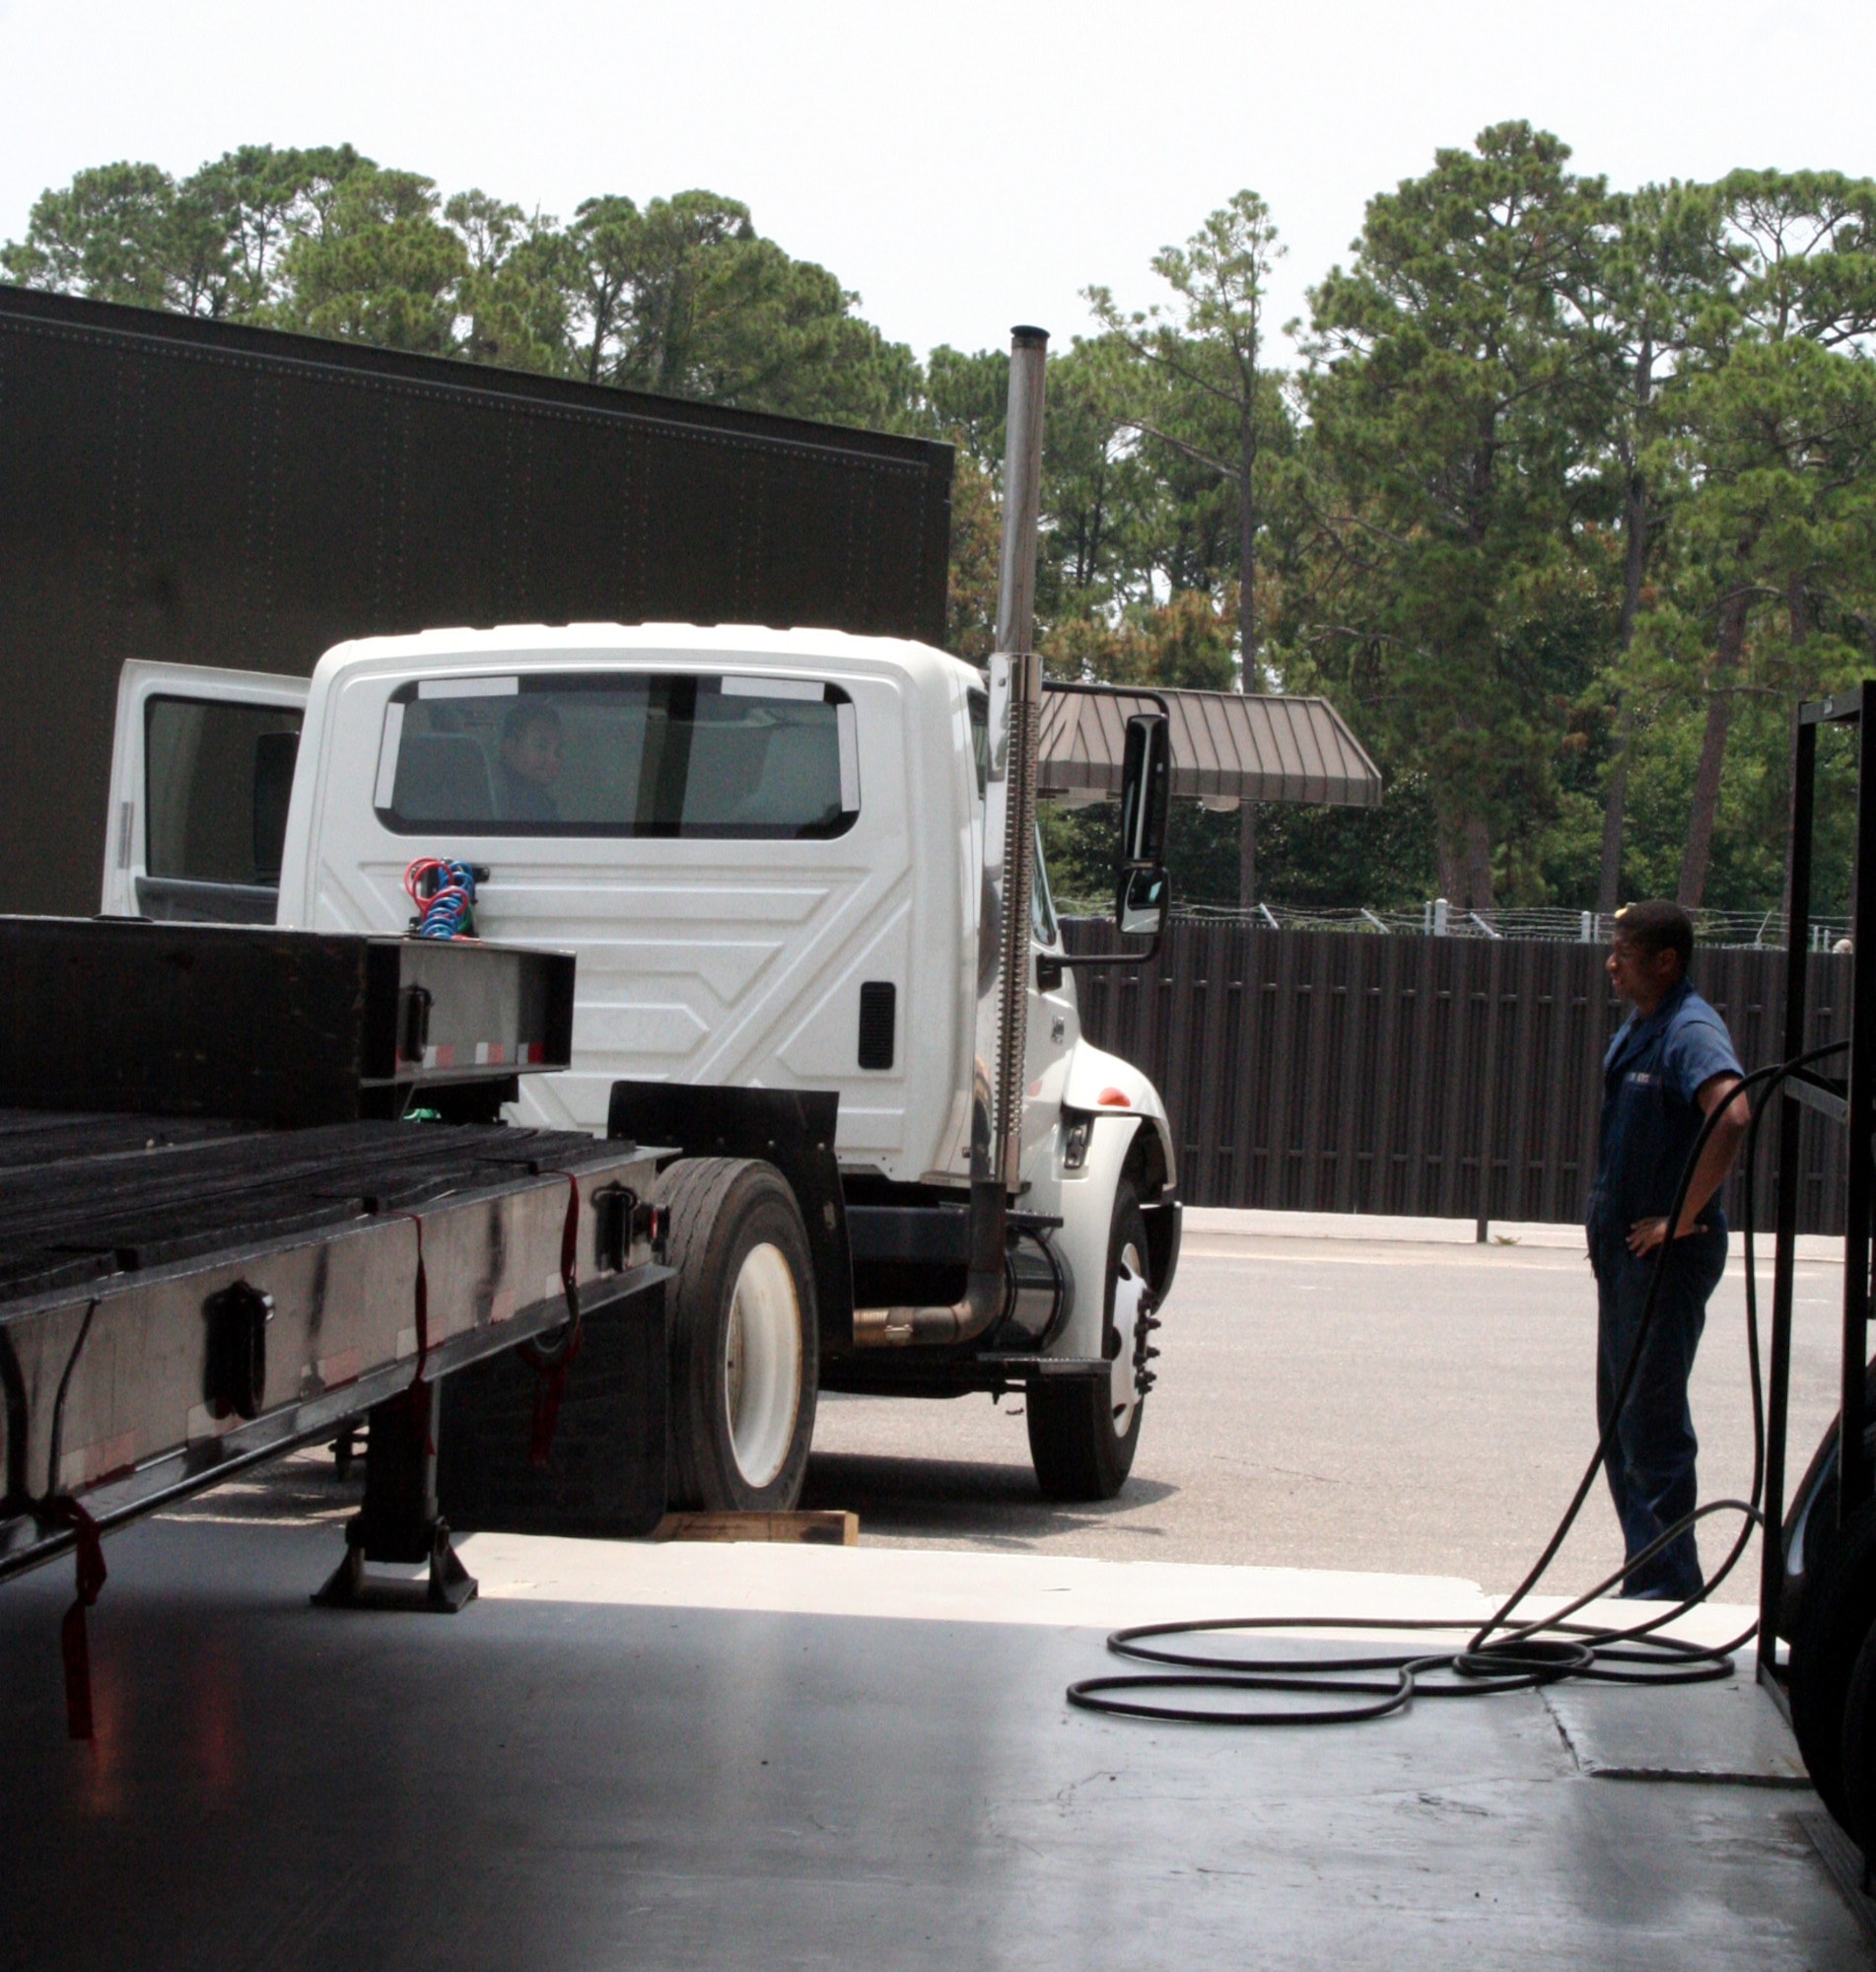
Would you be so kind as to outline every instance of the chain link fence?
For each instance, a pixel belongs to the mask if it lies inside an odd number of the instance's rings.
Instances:
[[[1606,914],[1558,908],[1463,910],[1432,898],[1416,908],[1376,910],[1361,906],[1312,908],[1261,903],[1248,907],[1175,902],[1175,917],[1197,923],[1236,924],[1272,930],[1332,931],[1376,935],[1399,934],[1463,939],[1538,941],[1603,945],[1609,941],[1614,918]],[[1697,944],[1714,948],[1783,950],[1786,929],[1781,909],[1762,912],[1694,911]],[[1831,952],[1848,933],[1847,918],[1817,918],[1810,925],[1809,950]],[[1111,900],[1060,899],[1059,908],[1063,917],[1099,918],[1111,914]]]

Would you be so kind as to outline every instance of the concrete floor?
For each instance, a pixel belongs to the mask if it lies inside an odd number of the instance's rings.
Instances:
[[[66,1571],[29,1577],[0,1595],[0,1796],[8,1868],[0,1962],[11,1972],[253,1972],[396,1966],[448,1972],[673,1967],[1268,1967],[1850,1968],[1870,1963],[1861,1933],[1794,1818],[1810,1795],[1791,1786],[1757,1691],[1655,1696],[1643,1717],[1629,1694],[1574,1694],[1578,1709],[1627,1698],[1607,1741],[1641,1756],[1692,1704],[1730,1705],[1731,1719],[1693,1734],[1731,1779],[1601,1778],[1594,1718],[1569,1727],[1540,1695],[1435,1706],[1366,1728],[1235,1732],[1094,1719],[1064,1704],[1064,1683],[1105,1667],[1099,1625],[1217,1598],[1281,1607],[1299,1580],[1244,1570],[1139,1570],[1086,1561],[776,1549],[649,1549],[488,1536],[467,1546],[487,1592],[458,1618],[316,1611],[304,1598],[336,1553],[332,1528],[154,1521],[111,1543],[111,1581],[92,1622],[101,1736],[88,1748],[63,1739],[56,1636]],[[1315,1598],[1449,1599],[1463,1584],[1307,1581]],[[1037,1605],[1060,1591],[1065,1622]]]
[[[222,1490],[109,1542],[111,1578],[92,1624],[100,1737],[88,1748],[64,1739],[56,1626],[71,1589],[65,1565],[0,1588],[0,1824],[8,1860],[0,1972],[291,1972],[291,1968],[958,1967],[1868,1967],[1864,1937],[1798,1819],[1817,1810],[1782,1724],[1751,1680],[1651,1695],[1585,1687],[1439,1705],[1370,1726],[1242,1732],[1097,1719],[1065,1705],[1067,1682],[1113,1668],[1102,1638],[1119,1622],[1309,1609],[1478,1617],[1535,1548],[1585,1457],[1593,1306],[1582,1262],[1560,1250],[1379,1245],[1210,1234],[1193,1239],[1135,1482],[1114,1506],[1062,1513],[1036,1500],[1021,1418],[971,1405],[827,1404],[810,1480],[816,1501],[861,1511],[861,1550],[601,1545],[482,1535],[464,1544],[484,1595],[458,1618],[313,1611],[304,1598],[334,1562],[349,1495],[315,1456]],[[1746,1479],[1736,1272],[1717,1298],[1695,1395],[1708,1496]],[[1835,1268],[1802,1270],[1794,1440],[1807,1449],[1827,1415]],[[1600,1500],[1558,1584],[1587,1585],[1615,1546]],[[1705,1623],[1714,1639],[1744,1623],[1721,1609]]]

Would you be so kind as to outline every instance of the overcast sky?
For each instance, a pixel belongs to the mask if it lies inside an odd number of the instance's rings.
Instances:
[[[829,0],[662,0],[656,6],[563,0],[271,7],[263,0],[0,0],[0,238],[20,237],[35,194],[83,167],[121,158],[151,160],[179,175],[240,142],[352,142],[379,161],[428,173],[446,192],[472,185],[562,216],[596,191],[647,197],[699,185],[747,201],[761,230],[861,292],[866,316],[917,349],[1002,343],[1012,320],[1039,321],[1061,341],[1088,326],[1081,288],[1102,281],[1133,306],[1155,298],[1148,258],[1244,184],[1264,194],[1291,250],[1280,273],[1279,319],[1302,309],[1304,289],[1349,248],[1368,195],[1428,168],[1435,147],[1465,144],[1486,123],[1522,115],[1567,139],[1581,168],[1624,185],[1751,164],[1876,174],[1876,6],[1793,6],[1774,0],[1344,0],[1344,4],[975,0],[914,6]]]

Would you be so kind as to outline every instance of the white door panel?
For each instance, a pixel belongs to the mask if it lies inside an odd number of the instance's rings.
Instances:
[[[720,1001],[732,1002],[744,992],[785,948],[784,940],[699,943],[693,939],[626,942],[610,938],[583,939],[583,949],[592,951],[594,967],[616,972],[628,970],[641,979],[696,975]]]
[[[596,1134],[605,1132],[612,1078],[576,1069],[555,1074],[521,1077],[521,1097],[514,1111],[519,1122],[545,1127],[582,1130]]]
[[[883,919],[876,934],[857,954],[840,965],[817,998],[775,1051],[777,1058],[800,1087],[844,1086],[838,1143],[846,1153],[895,1154],[906,1148],[906,1089],[910,1040],[903,1003],[896,1008],[892,1068],[863,1072],[856,1067],[862,985],[868,981],[889,981],[898,988],[897,1001],[905,1002],[904,983],[909,975],[911,908],[902,886],[895,908],[882,907]]]
[[[686,1059],[695,1054],[708,1036],[709,1029],[691,1005],[650,1002],[607,1004],[591,991],[577,990],[574,1049],[583,1062],[618,1062],[622,1073],[629,1058]]]
[[[234,791],[228,815],[191,815],[191,796],[228,795],[226,763],[209,759],[214,713],[239,708],[255,714],[243,730],[220,738],[252,744],[245,728],[291,731],[307,703],[309,680],[267,673],[132,660],[119,672],[101,909],[106,915],[138,915],[147,907],[164,908],[153,892],[200,892],[193,915],[209,915],[216,891],[227,892],[230,915],[247,919],[272,916],[255,872],[214,861],[218,835],[232,834],[237,851],[247,814],[238,810],[252,798],[252,759],[246,759],[247,783]],[[170,710],[172,732],[160,735],[154,759],[150,748],[153,710]],[[190,868],[190,852],[211,860]]]
[[[867,980],[884,980],[898,985],[906,978],[910,902],[902,897],[871,939],[839,968],[827,987],[777,1048],[777,1057],[802,1081],[853,1074],[860,1013],[860,986]],[[895,1066],[904,1046],[903,1033],[895,1033]],[[894,1071],[876,1071],[881,1089]]]

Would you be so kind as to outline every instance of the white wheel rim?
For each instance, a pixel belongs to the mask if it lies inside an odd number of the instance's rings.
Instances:
[[[786,1462],[799,1411],[801,1364],[799,1306],[793,1275],[784,1253],[766,1241],[753,1247],[743,1260],[735,1286],[726,1332],[724,1375],[727,1411],[733,1456],[744,1483],[757,1489],[772,1484]]]
[[[1111,1367],[1113,1424],[1117,1436],[1124,1438],[1131,1427],[1133,1413],[1139,1400],[1136,1356],[1139,1340],[1139,1318],[1142,1302],[1149,1291],[1145,1266],[1138,1247],[1131,1239],[1124,1244],[1117,1261],[1113,1305],[1113,1323],[1121,1347]]]

